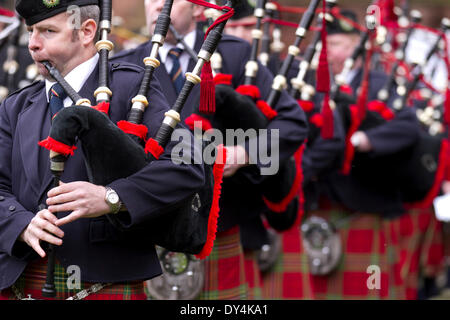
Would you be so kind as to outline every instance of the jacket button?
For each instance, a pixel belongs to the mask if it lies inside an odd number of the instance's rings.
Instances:
[[[116,68],[120,66],[120,64],[119,63],[115,63],[111,66],[114,68]]]
[[[4,201],[5,199],[5,197],[4,196],[0,196],[0,201]]]
[[[16,207],[14,206],[10,206],[9,209],[9,211],[15,211]]]

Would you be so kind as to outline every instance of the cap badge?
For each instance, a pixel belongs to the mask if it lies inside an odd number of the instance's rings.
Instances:
[[[47,8],[51,8],[56,6],[59,5],[60,1],[61,0],[43,0],[43,3]]]

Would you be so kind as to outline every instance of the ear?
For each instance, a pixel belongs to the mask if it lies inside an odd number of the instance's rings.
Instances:
[[[194,5],[193,16],[197,22],[201,17],[202,19],[203,15],[205,8],[201,6],[197,5]]]
[[[80,29],[80,35],[82,43],[86,46],[94,42],[97,33],[97,29],[98,27],[96,22],[92,19],[87,19],[82,25]]]

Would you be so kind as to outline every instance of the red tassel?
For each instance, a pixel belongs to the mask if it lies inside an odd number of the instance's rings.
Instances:
[[[199,111],[206,114],[213,114],[215,111],[215,89],[211,66],[210,61],[204,63],[201,74],[201,87],[200,100]]]
[[[296,152],[295,157],[297,165],[297,169],[299,173],[301,181],[300,186],[298,191],[299,201],[299,207],[296,221],[292,227],[296,227],[300,226],[300,225],[303,220],[305,199],[303,189],[303,179],[302,162],[303,154],[306,147],[307,141],[306,139],[305,141],[301,148],[299,152]]]
[[[448,164],[449,158],[448,154],[449,150],[449,144],[448,140],[443,140],[441,146],[439,157],[438,167],[433,185],[426,196],[425,196],[423,200],[414,203],[410,203],[405,205],[406,209],[411,209],[415,208],[424,209],[429,208],[432,204],[434,199],[438,194],[440,190],[441,185],[448,171]]]
[[[207,119],[199,115],[195,114],[191,114],[190,116],[185,119],[185,122],[192,131],[196,128],[198,128],[202,130],[202,131],[206,131],[212,129],[213,129],[211,122]],[[199,125],[201,126],[199,128],[198,124]]]
[[[447,155],[447,165],[445,169],[444,180],[446,181],[450,181],[450,156],[448,153]]]
[[[38,141],[38,145],[52,151],[56,152],[65,156],[69,156],[69,155],[73,156],[74,152],[77,148],[78,147],[73,146],[69,146],[55,140],[49,136],[48,138],[39,142]]]
[[[232,83],[232,75],[230,74],[224,74],[220,73],[215,75],[213,80],[215,85],[221,84],[230,85],[231,87]]]
[[[272,120],[274,118],[278,115],[277,111],[273,109],[263,100],[258,100],[256,103],[256,105],[261,112],[266,116],[268,120]]]
[[[145,151],[147,154],[150,153],[156,158],[154,159],[159,159],[159,158],[164,151],[164,149],[159,145],[157,141],[152,138],[150,138],[147,142],[145,147]]]
[[[308,113],[314,110],[314,103],[312,101],[302,100],[297,100],[297,101],[299,105],[303,110],[304,112]]]
[[[148,132],[148,128],[144,125],[138,125],[124,120],[117,122],[118,127],[124,132],[128,134],[132,134],[140,138],[141,140],[146,141],[147,134]]]
[[[354,156],[354,147],[351,142],[351,137],[357,130],[360,124],[358,113],[358,107],[353,104],[350,108],[351,118],[351,122],[349,130],[346,136],[345,143],[345,148],[343,164],[341,169],[341,173],[345,175],[349,174],[351,170],[351,166]]]
[[[240,94],[249,96],[253,98],[254,100],[258,100],[262,97],[261,96],[259,88],[253,85],[242,85],[237,88],[236,87],[236,92],[240,93]]]
[[[316,85],[317,91],[327,93],[330,91],[330,80],[329,67],[327,55],[327,44],[326,40],[327,34],[326,25],[327,23],[325,19],[325,14],[323,14],[321,35],[321,39],[322,47],[321,52],[319,58],[319,63],[317,68],[316,77],[317,81]],[[323,13],[327,12],[326,9],[326,1],[323,1]]]
[[[333,112],[329,104],[329,95],[327,92],[324,97],[323,104],[322,112],[323,116],[323,125],[321,129],[321,135],[323,139],[331,139],[333,136],[334,131]]]
[[[110,113],[109,112],[110,103],[108,102],[101,102],[101,103],[95,106],[92,107],[98,111],[102,112],[106,114]]]
[[[212,205],[211,205],[208,223],[208,229],[207,240],[200,253],[195,255],[199,259],[203,259],[209,256],[211,252],[216,238],[217,228],[217,223],[219,216],[220,207],[219,206],[219,201],[221,193],[222,184],[223,178],[223,173],[226,160],[226,148],[222,145],[217,146],[217,157],[213,169],[214,184]]]
[[[444,118],[445,122],[447,125],[448,127],[450,124],[450,88],[447,88],[446,93],[446,99],[444,107]],[[449,81],[450,83],[450,80]]]
[[[301,168],[301,161],[302,155],[305,147],[304,143],[296,152],[294,156],[296,160],[296,175],[294,181],[288,194],[280,202],[276,203],[270,201],[263,196],[263,200],[265,204],[271,211],[275,212],[280,213],[284,212],[287,208],[290,202],[297,196],[302,185],[303,176]]]

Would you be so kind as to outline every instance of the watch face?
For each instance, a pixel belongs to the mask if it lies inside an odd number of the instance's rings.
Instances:
[[[115,193],[110,193],[108,196],[108,201],[113,204],[115,204],[119,202],[119,198],[117,194]]]

